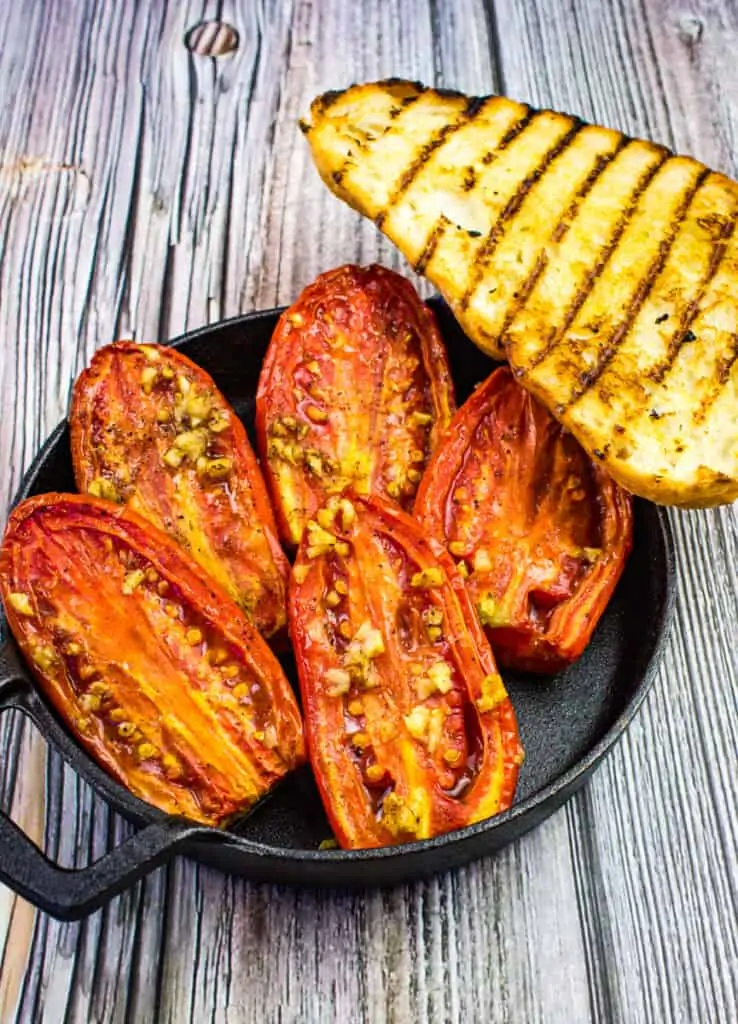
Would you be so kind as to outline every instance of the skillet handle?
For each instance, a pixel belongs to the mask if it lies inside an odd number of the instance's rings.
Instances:
[[[66,921],[77,920],[93,912],[113,897],[170,859],[193,839],[213,835],[213,831],[180,819],[170,818],[148,825],[88,867],[80,869],[65,869],[51,862],[42,852],[5,814],[0,812],[0,880],[36,906],[57,918]]]
[[[177,854],[184,845],[194,840],[224,841],[225,836],[216,830],[197,825],[184,819],[168,817],[148,825],[88,867],[80,869],[67,869],[54,864],[22,830],[4,813],[0,811],[0,881],[41,909],[62,920],[76,920],[88,914]],[[0,639],[0,711],[14,707],[34,720],[38,712],[28,674],[12,641]]]
[[[27,671],[24,666],[14,642],[9,637],[9,631],[6,623],[2,615],[2,608],[0,604],[0,708],[11,706],[20,706],[18,699],[19,695],[30,692],[30,683]]]

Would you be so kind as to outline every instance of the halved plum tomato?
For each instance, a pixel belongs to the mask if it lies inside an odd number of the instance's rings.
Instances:
[[[75,385],[70,416],[72,455],[77,486],[81,492],[126,504],[177,540],[204,570],[230,594],[265,636],[278,632],[286,623],[286,595],[289,566],[280,545],[266,486],[242,424],[209,375],[181,353],[169,347],[121,342],[100,349]]]
[[[43,692],[81,744],[100,765],[138,797],[168,813],[179,814],[206,824],[223,826],[246,811],[305,758],[300,714],[291,688],[269,646],[226,593],[206,584],[196,565],[171,538],[128,509],[82,495],[47,494],[24,501],[11,515],[0,552],[0,587],[9,625]]]
[[[272,496],[282,540],[292,546],[300,541],[305,525],[330,496],[351,486],[358,494],[376,493],[394,500],[409,512],[426,463],[454,411],[453,389],[445,351],[433,313],[421,302],[410,282],[382,266],[361,267],[349,265],[322,274],[281,317],[270,342],[260,378],[256,402],[257,435],[265,474]]]
[[[499,368],[482,384],[458,411],[441,446],[430,463],[416,498],[415,515],[425,531],[443,543],[456,560],[500,664],[536,672],[556,672],[577,658],[585,649],[618,581],[632,545],[632,499],[591,460],[578,443],[515,379],[507,368]]]
[[[511,806],[522,756],[514,711],[459,573],[441,545],[425,538],[419,525],[395,505],[375,496],[367,499],[346,495],[333,499],[308,523],[293,571],[289,603],[289,621],[301,687],[309,756],[336,839],[345,848],[377,847],[426,838],[487,818]]]

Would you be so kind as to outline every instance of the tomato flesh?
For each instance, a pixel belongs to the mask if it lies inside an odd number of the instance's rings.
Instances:
[[[88,753],[137,796],[162,810],[213,825],[223,825],[241,815],[305,758],[300,713],[287,679],[265,641],[224,592],[205,583],[196,566],[173,540],[131,511],[96,498],[51,494],[27,500],[12,513],[0,553],[0,589],[10,627],[42,689]]]
[[[630,496],[614,483],[547,411],[517,383],[508,368],[496,370],[457,412],[444,440],[431,461],[417,496],[414,514],[425,529],[457,559],[471,597],[501,665],[552,673],[574,660],[583,652],[620,576],[632,544],[632,510]]]
[[[227,591],[266,636],[279,632],[286,624],[286,592],[289,567],[280,545],[266,486],[242,424],[209,375],[176,350],[162,346],[120,342],[99,350],[75,386],[70,418],[72,450],[76,482],[80,492],[126,504],[177,540],[204,570]]]
[[[257,431],[261,456],[284,542],[293,546],[299,542],[306,524],[329,497],[350,487],[359,494],[377,493],[410,509],[429,454],[433,451],[454,410],[453,392],[445,350],[432,312],[421,302],[409,281],[379,265],[365,268],[348,265],[321,275],[280,318],[266,355],[257,392]]]
[[[353,495],[330,502],[307,527],[294,567],[290,593],[290,627],[301,685],[310,760],[337,839],[342,846],[358,848],[388,845],[437,835],[493,815],[511,805],[522,755],[515,715],[490,650],[452,561],[439,546],[427,541],[417,523],[395,506],[375,496],[365,499]]]

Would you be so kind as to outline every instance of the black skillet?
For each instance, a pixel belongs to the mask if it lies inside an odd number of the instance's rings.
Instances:
[[[51,863],[7,816],[0,814],[0,879],[39,907],[62,919],[77,920],[178,853],[251,879],[290,884],[333,886],[387,885],[415,879],[461,865],[495,851],[540,823],[581,787],[628,726],[649,689],[672,614],[675,559],[666,515],[650,503],[635,501],[635,546],[623,577],[587,651],[576,664],[548,681],[514,672],[504,674],[517,714],[526,754],[514,806],[502,815],[438,838],[395,847],[363,851],[318,850],[330,831],[309,767],[295,773],[233,831],[223,832],[167,816],[137,799],[105,773],[81,749],[37,689],[8,634],[7,624],[0,614],[0,709],[16,707],[30,718],[52,746],[120,813],[141,828],[128,840],[87,868],[69,871]],[[280,311],[268,311],[244,316],[188,334],[172,343],[209,372],[251,431],[255,391],[261,362]],[[50,436],[25,477],[15,501],[43,492],[74,490],[66,422]],[[493,364],[466,339],[444,304],[432,299],[447,344],[459,403],[490,373]],[[288,657],[283,664],[294,683],[294,666]]]

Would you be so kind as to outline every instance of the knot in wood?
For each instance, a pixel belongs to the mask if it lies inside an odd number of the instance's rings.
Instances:
[[[187,31],[184,42],[187,48],[194,54],[200,56],[208,56],[214,59],[227,55],[237,50],[239,43],[239,35],[235,27],[226,22],[215,20],[199,22]]]
[[[692,46],[698,43],[701,39],[704,27],[702,20],[694,15],[683,15],[678,22],[678,33],[681,40],[686,44]]]

